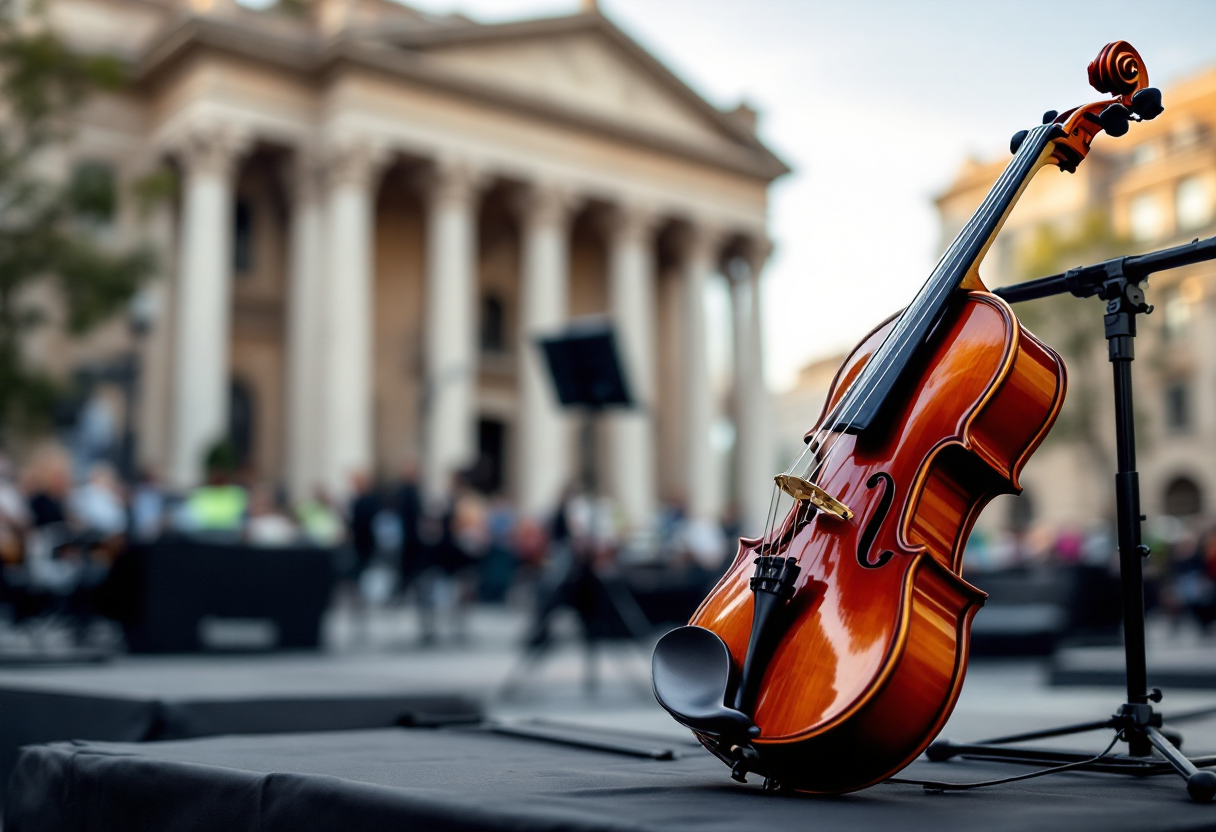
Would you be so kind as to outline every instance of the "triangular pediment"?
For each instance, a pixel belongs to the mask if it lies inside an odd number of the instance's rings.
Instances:
[[[481,85],[501,88],[505,93],[527,98],[636,131],[641,131],[708,148],[757,150],[755,143],[740,136],[742,131],[722,124],[733,116],[720,114],[650,60],[641,58],[600,25],[556,28],[540,27],[534,32],[514,30],[501,37],[491,37],[478,27],[465,30],[474,36],[464,39],[459,37],[410,46],[435,70]]]

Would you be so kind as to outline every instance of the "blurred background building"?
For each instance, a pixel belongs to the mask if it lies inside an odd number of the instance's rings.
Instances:
[[[136,458],[180,488],[200,482],[207,453],[225,439],[251,481],[283,484],[298,498],[320,488],[342,495],[356,471],[389,477],[416,465],[426,494],[442,498],[457,473],[535,516],[550,512],[569,483],[581,479],[612,498],[630,528],[648,527],[661,501],[680,505],[689,516],[715,520],[729,508],[753,528],[764,512],[772,466],[756,292],[767,253],[768,186],[788,169],[754,136],[756,114],[745,105],[726,113],[708,104],[589,4],[572,16],[492,25],[428,14],[385,0],[322,0],[255,11],[224,0],[54,0],[46,5],[54,29],[75,48],[118,55],[132,68],[131,88],[90,99],[58,164],[63,171],[110,177],[120,186],[165,166],[176,174],[176,197],[149,216],[122,209],[104,234],[154,242],[163,271],[141,301],[153,323],[125,329],[119,321],[75,344],[48,332],[30,352],[62,371],[142,343]],[[590,442],[559,411],[535,339],[587,314],[612,320],[638,410],[614,414]],[[729,341],[733,378],[726,406],[731,428],[725,466],[713,437],[717,401],[707,359],[707,340]],[[706,331],[705,285],[729,280],[730,330]],[[122,422],[119,396],[93,403],[101,425]]]
[[[1177,245],[1216,231],[1216,72],[1212,69],[1163,90],[1166,111],[1157,121],[1143,123],[1121,140],[1098,143],[1088,161],[1072,176],[1050,168],[1039,174],[1016,207],[984,266],[986,284],[999,286],[1111,257]],[[1135,375],[1140,411],[1136,414],[1140,448],[1138,459],[1144,510],[1157,519],[1210,517],[1216,505],[1216,291],[1216,270],[1210,262],[1153,276],[1147,292],[1155,313],[1141,320]],[[1114,434],[1109,411],[1110,374],[1102,332],[1100,302],[1059,297],[1018,308],[1027,324],[1066,355],[1070,389],[1060,423],[1027,468],[1023,496],[999,500],[983,517],[988,528],[1041,524],[1079,528],[1113,515]],[[966,162],[949,188],[937,198],[944,242],[952,239],[1004,167],[1004,159],[990,163]]]

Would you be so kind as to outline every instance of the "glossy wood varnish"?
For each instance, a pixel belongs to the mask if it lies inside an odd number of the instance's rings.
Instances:
[[[801,571],[789,612],[791,622],[766,670],[754,716],[762,734],[754,743],[771,774],[788,787],[817,792],[846,792],[886,779],[916,757],[938,733],[956,702],[965,672],[970,621],[986,596],[959,576],[964,542],[980,510],[995,494],[1019,491],[1018,474],[1057,416],[1065,391],[1065,371],[1060,357],[1023,329],[1005,302],[984,291],[961,292],[909,376],[907,387],[886,422],[860,436],[835,434],[827,440],[835,446],[816,482],[855,512],[848,522],[819,512],[797,530],[785,554],[799,558]],[[752,592],[748,586],[759,541],[745,539],[733,564],[689,622],[716,632],[727,644],[736,663],[742,665],[751,628]],[[865,339],[846,360],[834,382],[824,412],[842,397],[893,325],[890,320]],[[889,510],[877,523],[873,543],[860,557],[857,546],[882,503],[886,487],[894,488]],[[882,551],[893,553],[883,565],[869,569],[861,562],[876,563]]]

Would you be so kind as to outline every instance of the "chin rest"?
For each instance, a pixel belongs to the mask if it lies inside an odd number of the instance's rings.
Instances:
[[[729,650],[721,638],[711,631],[696,626],[684,626],[668,632],[656,644],[652,660],[652,676],[654,693],[660,705],[680,723],[693,730],[725,739],[743,741],[759,736],[760,730],[746,714],[724,705],[731,686],[732,665]]]

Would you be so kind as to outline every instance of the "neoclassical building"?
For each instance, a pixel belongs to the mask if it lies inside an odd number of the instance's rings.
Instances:
[[[755,136],[755,114],[745,106],[726,113],[707,103],[593,7],[566,17],[493,25],[422,13],[386,0],[325,0],[258,12],[217,0],[50,0],[49,13],[55,27],[79,48],[117,53],[132,66],[133,88],[90,103],[69,154],[71,163],[109,164],[123,183],[165,164],[177,173],[177,197],[149,221],[124,210],[119,234],[148,236],[163,251],[164,274],[154,285],[162,312],[145,348],[140,458],[181,486],[199,481],[205,451],[229,436],[256,476],[302,493],[319,485],[340,490],[355,471],[390,473],[417,462],[428,494],[442,495],[454,473],[475,467],[484,486],[510,496],[525,513],[550,510],[564,486],[589,466],[633,527],[646,525],[660,500],[681,501],[692,516],[712,518],[733,507],[752,526],[767,506],[771,470],[756,288],[767,253],[767,186],[788,170]],[[610,415],[592,442],[582,440],[556,402],[535,340],[586,314],[610,318],[638,409]],[[733,337],[734,392],[726,404],[715,400],[706,359],[706,339]],[[734,314],[731,334],[705,331],[704,289],[712,280],[730,280]],[[724,469],[711,446],[711,422],[725,406],[734,425],[734,461]]]

